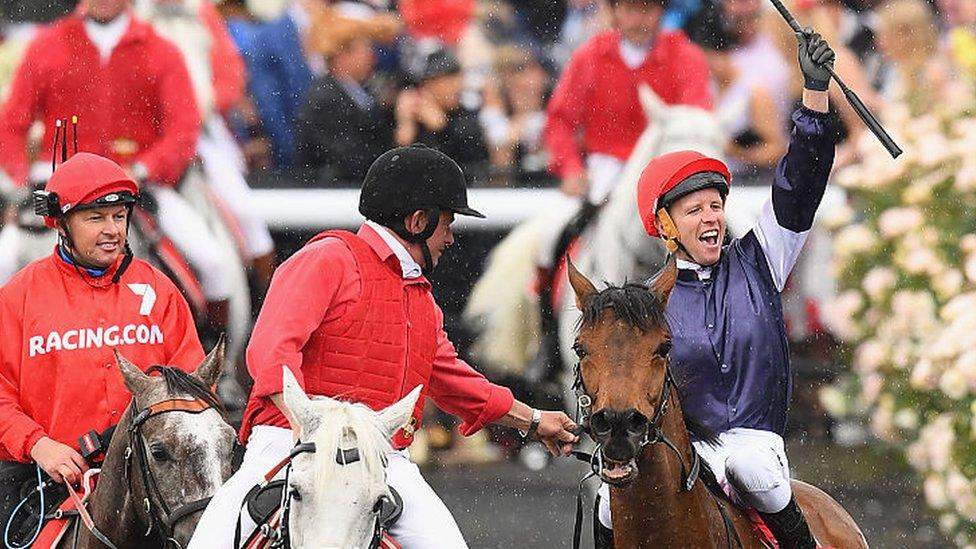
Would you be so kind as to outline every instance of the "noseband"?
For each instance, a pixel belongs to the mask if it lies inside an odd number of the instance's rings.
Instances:
[[[684,457],[677,447],[666,435],[660,427],[668,406],[671,390],[678,388],[668,362],[666,368],[661,395],[652,420],[648,423],[637,449],[636,456],[640,455],[644,448],[661,442],[674,452],[681,465],[681,486],[684,491],[690,491],[698,478],[700,469],[700,456],[691,444],[692,457],[690,466],[686,466]],[[579,360],[574,367],[574,377],[573,390],[577,397],[577,414],[576,423],[598,444],[590,459],[591,470],[602,479],[603,463],[603,442],[593,433],[591,424],[593,399],[587,392],[582,376]]]
[[[163,537],[166,543],[181,548],[174,536],[174,530],[177,523],[188,516],[203,510],[210,503],[211,497],[202,498],[185,504],[172,511],[160,491],[155,477],[150,469],[142,431],[142,427],[148,419],[167,413],[178,412],[199,414],[213,407],[205,400],[197,398],[192,400],[180,399],[164,400],[142,410],[135,415],[128,430],[129,442],[124,455],[126,464],[124,470],[130,494],[132,492],[130,471],[133,461],[133,453],[138,457],[139,470],[146,493],[141,504],[149,518],[149,527],[144,535],[148,536],[155,526]]]

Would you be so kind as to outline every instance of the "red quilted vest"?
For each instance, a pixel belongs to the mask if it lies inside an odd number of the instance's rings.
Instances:
[[[385,264],[367,243],[353,233],[342,231],[328,231],[317,236],[314,240],[332,237],[342,239],[353,253],[360,273],[362,292],[358,301],[351,304],[341,318],[321,325],[311,336],[302,350],[305,390],[310,395],[323,395],[364,404],[377,411],[394,403],[420,384],[424,385],[410,424],[396,433],[392,441],[395,448],[405,448],[412,442],[413,432],[419,427],[437,345],[438,327],[436,323],[435,306],[427,279],[405,280],[394,257]],[[258,399],[264,409],[252,415],[253,424],[288,426],[287,421],[269,399]],[[252,399],[249,408],[257,402]]]

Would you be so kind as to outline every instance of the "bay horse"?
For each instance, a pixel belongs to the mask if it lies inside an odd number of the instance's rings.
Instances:
[[[73,529],[62,536],[56,547],[79,549],[185,547],[193,533],[200,515],[212,495],[231,474],[230,461],[235,432],[225,420],[220,403],[211,388],[219,378],[224,358],[224,344],[222,338],[192,375],[172,366],[152,366],[145,373],[116,351],[116,359],[125,383],[133,398],[120,420],[106,453],[97,484],[86,506],[94,528],[89,528],[76,519]]]
[[[636,283],[599,290],[569,262],[567,273],[582,315],[573,349],[579,357],[577,380],[582,423],[596,443],[594,470],[610,487],[610,503],[615,546],[627,549],[669,547],[766,547],[754,531],[746,511],[732,504],[728,498],[710,491],[703,480],[710,475],[691,443],[689,424],[698,438],[715,443],[716,437],[685,418],[669,363],[671,340],[665,307],[678,276],[673,255],[648,289]],[[794,479],[791,488],[819,544],[839,549],[866,548],[868,543],[852,518],[833,498],[817,488]]]

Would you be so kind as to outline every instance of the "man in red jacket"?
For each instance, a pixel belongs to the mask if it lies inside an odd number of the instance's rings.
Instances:
[[[27,152],[27,137],[30,127],[39,120],[45,129],[39,159],[51,159],[55,121],[77,115],[81,130],[77,132],[77,149],[102,155],[123,166],[138,183],[152,183],[142,191],[151,195],[158,207],[159,227],[180,249],[198,273],[213,322],[224,324],[230,290],[222,263],[225,253],[203,220],[175,190],[193,158],[201,122],[187,70],[179,49],[132,15],[128,0],[85,0],[75,12],[40,30],[27,50],[11,84],[7,100],[0,109],[0,168],[16,185],[26,185],[29,179],[44,179],[50,175],[50,164],[44,160],[30,167]]]
[[[360,212],[368,219],[356,234],[332,230],[319,235],[277,269],[249,345],[246,360],[254,383],[239,435],[248,446],[240,470],[221,488],[205,511],[189,547],[208,549],[230,547],[244,495],[278,462],[289,454],[295,439],[282,407],[282,368],[289,368],[308,394],[343,398],[382,410],[419,385],[436,406],[462,419],[460,433],[468,436],[492,422],[517,428],[543,441],[553,454],[567,454],[575,440],[573,422],[562,412],[535,410],[515,399],[507,388],[495,385],[460,359],[443,328],[443,313],[434,301],[425,274],[435,267],[445,248],[454,242],[451,224],[455,215],[483,216],[468,206],[463,174],[457,164],[444,154],[419,144],[390,150],[379,157],[367,171],[360,198]],[[408,425],[394,435],[387,470],[388,483],[404,498],[404,510],[390,533],[404,549],[462,548],[467,546],[450,512],[427,484],[406,452],[420,423],[425,398],[420,398]],[[242,539],[246,538],[254,524],[242,519]]]
[[[647,84],[668,104],[685,104],[711,109],[708,66],[703,52],[680,31],[659,31],[659,23],[668,0],[609,0],[615,28],[596,35],[576,51],[563,72],[548,107],[544,140],[551,157],[550,170],[561,178],[563,191],[573,196],[589,194],[590,202],[599,203],[608,195],[638,139],[648,122],[638,98],[638,84]]]
[[[34,478],[34,467],[24,467],[19,464],[35,463],[56,482],[77,482],[87,466],[79,452],[78,438],[91,430],[101,432],[118,422],[131,397],[116,366],[112,351],[118,349],[137,365],[167,364],[193,370],[204,357],[186,301],[165,274],[127,252],[126,238],[129,213],[139,193],[136,183],[113,161],[90,153],[78,153],[58,167],[48,183],[41,206],[47,225],[58,230],[60,241],[51,255],[29,264],[0,289],[0,458],[0,529],[19,500],[18,470]]]

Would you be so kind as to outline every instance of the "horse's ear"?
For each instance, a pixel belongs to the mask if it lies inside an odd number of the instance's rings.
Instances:
[[[217,343],[193,374],[209,387],[213,386],[219,378],[223,368],[225,352],[225,339],[222,333]]]
[[[583,274],[579,272],[568,256],[566,258],[568,275],[570,283],[575,293],[577,308],[583,310],[588,297],[597,293],[596,289],[592,282],[586,278]]]
[[[151,382],[149,377],[134,364],[129,361],[117,350],[113,350],[116,361],[119,366],[126,386],[134,396],[144,393],[149,387]]]
[[[397,402],[382,410],[379,414],[380,421],[385,434],[391,438],[400,429],[407,425],[411,418],[417,402],[422,390],[423,385],[417,385],[412,391]]]
[[[639,99],[644,110],[650,120],[654,120],[661,117],[668,108],[665,102],[646,84],[639,84],[638,89]]]
[[[294,375],[288,367],[283,366],[283,403],[286,409],[282,410],[289,421],[294,432],[300,433],[313,430],[317,425],[319,418],[310,400],[297,381]]]
[[[650,291],[662,304],[666,305],[668,301],[670,294],[676,282],[678,272],[675,254],[669,254],[668,258],[664,266],[654,278],[650,285]]]

